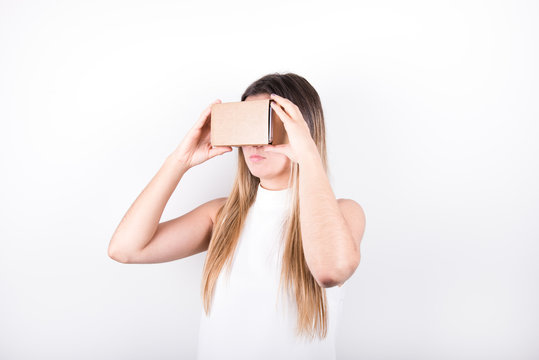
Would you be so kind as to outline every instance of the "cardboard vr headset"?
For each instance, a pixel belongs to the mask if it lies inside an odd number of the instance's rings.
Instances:
[[[213,104],[211,108],[211,146],[234,146],[253,145],[251,146],[273,144],[271,145],[285,144],[289,142],[284,125],[281,120],[270,105],[272,99],[266,99],[262,100],[256,100]]]

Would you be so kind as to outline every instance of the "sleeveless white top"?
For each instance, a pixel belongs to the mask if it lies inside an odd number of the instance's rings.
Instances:
[[[335,342],[345,294],[346,282],[341,286],[326,288],[328,325],[327,337],[321,340],[317,336],[311,341],[295,335],[297,312],[294,298],[286,296],[286,291],[282,290],[278,293],[281,268],[281,260],[284,242],[282,226],[288,214],[288,208],[291,204],[291,189],[277,190],[267,190],[259,184],[255,201],[250,208],[233,257],[231,273],[224,265],[217,281],[212,306],[207,317],[203,307],[201,312],[197,356],[198,360],[232,359],[236,360],[247,359],[313,360],[317,359],[336,360]]]

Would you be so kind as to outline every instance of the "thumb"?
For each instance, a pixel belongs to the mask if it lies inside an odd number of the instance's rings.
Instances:
[[[225,154],[223,153],[229,152],[233,150],[232,147],[228,146],[220,146],[212,148],[211,148],[209,152],[209,158],[211,158],[215,156]]]
[[[263,151],[269,152],[273,152],[277,153],[286,154],[287,149],[288,145],[286,144],[281,144],[279,145],[266,145],[263,147]]]

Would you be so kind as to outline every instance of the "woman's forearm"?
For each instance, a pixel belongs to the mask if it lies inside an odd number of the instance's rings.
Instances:
[[[342,280],[343,274],[347,274],[357,250],[353,237],[341,212],[339,205],[331,188],[329,180],[324,170],[318,151],[314,149],[299,160],[300,173],[299,178],[300,216],[302,239],[305,258],[311,272],[322,286],[333,286]]]
[[[139,251],[146,246],[154,235],[165,207],[176,187],[183,176],[188,169],[185,164],[176,157],[175,153],[171,153],[166,159],[158,171],[129,208],[116,229],[109,244],[108,252],[110,257],[121,258],[125,258],[134,253]]]

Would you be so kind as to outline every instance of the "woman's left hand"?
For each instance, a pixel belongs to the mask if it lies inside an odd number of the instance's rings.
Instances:
[[[298,106],[289,100],[273,93],[270,98],[275,101],[270,104],[282,121],[289,140],[289,144],[269,145],[264,145],[263,151],[280,153],[285,155],[294,162],[299,163],[301,158],[319,153],[312,137],[308,126],[304,119]]]

